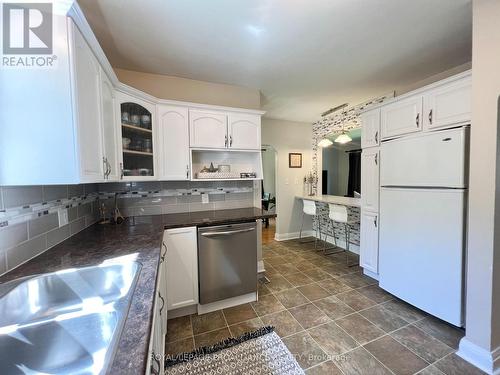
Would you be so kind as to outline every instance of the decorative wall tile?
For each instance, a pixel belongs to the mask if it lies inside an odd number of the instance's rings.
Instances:
[[[82,184],[78,184],[80,185],[68,185],[68,197],[70,198],[83,196],[84,194],[84,185]]]
[[[71,236],[79,232],[85,228],[85,218],[83,217],[80,218],[70,223],[70,232]]]
[[[68,197],[68,186],[66,185],[50,185],[48,186],[43,186],[43,200],[44,202],[56,200],[67,199]]]
[[[22,207],[24,206],[42,202],[43,201],[42,192],[42,186],[4,186],[2,188],[4,208],[6,209],[16,207]]]
[[[38,236],[51,230],[57,228],[59,224],[58,221],[58,213],[54,213],[43,216],[28,222],[28,226],[29,238],[33,238]]]
[[[47,248],[48,248],[52,247],[66,239],[70,237],[70,225],[68,224],[58,228],[54,229],[47,233]]]
[[[9,248],[15,246],[28,239],[28,235],[27,222],[12,225],[4,228],[0,230],[0,250]]]
[[[23,243],[11,249],[7,250],[7,263],[8,269],[14,268],[41,253],[47,249],[46,242],[46,235],[42,235],[37,237]]]

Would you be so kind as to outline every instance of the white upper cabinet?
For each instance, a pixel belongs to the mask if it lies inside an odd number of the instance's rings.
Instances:
[[[378,108],[361,114],[362,131],[361,134],[361,144],[362,148],[378,146],[380,143],[380,109]]]
[[[77,28],[75,26],[74,31],[74,71],[75,75],[77,123],[80,163],[80,175],[82,181],[91,182],[104,180],[106,170],[103,159],[102,134],[100,112],[100,67],[98,62],[90,48]]]
[[[115,181],[119,179],[120,173],[118,163],[118,155],[116,127],[115,110],[115,92],[112,83],[102,69],[100,69],[101,116],[103,143],[103,149],[105,172],[105,180]]]
[[[360,232],[360,266],[369,271],[378,274],[378,262],[379,244],[378,213],[362,210],[361,215]]]
[[[260,150],[261,146],[261,119],[260,115],[234,114],[229,114],[228,121],[229,147],[235,149],[249,149]]]
[[[227,122],[227,116],[225,113],[194,110],[189,110],[189,123],[190,147],[211,148],[224,148],[228,147]]]
[[[369,148],[367,149],[363,149],[361,157],[361,199],[362,209],[374,212],[378,212],[379,204],[379,179],[380,171],[379,164],[380,166],[379,148]]]
[[[189,167],[189,117],[188,108],[163,105],[158,105],[157,108],[159,141],[159,163],[160,173],[159,178],[162,180],[187,180],[190,178]]]
[[[464,78],[436,88],[425,94],[424,99],[424,123],[426,129],[442,128],[448,126],[466,124],[470,123],[471,119],[471,92],[472,88],[470,76]]]
[[[117,119],[120,137],[119,146],[120,178],[124,180],[152,180],[157,179],[156,162],[156,110],[155,105],[132,95],[117,91],[116,96]]]
[[[417,95],[391,103],[381,108],[381,139],[386,139],[420,131],[422,130],[423,119],[422,116],[422,104],[423,100],[421,95]]]

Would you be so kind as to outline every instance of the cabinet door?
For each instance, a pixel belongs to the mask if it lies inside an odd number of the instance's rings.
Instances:
[[[361,198],[362,208],[370,211],[378,212],[379,202],[379,170],[380,172],[379,163],[379,148],[370,148],[362,150],[361,163]]]
[[[373,212],[362,210],[360,228],[361,232],[360,241],[360,266],[374,273],[378,273],[378,255],[379,243],[378,214]]]
[[[159,164],[161,180],[189,180],[189,128],[188,109],[184,107],[179,107],[159,105],[158,110],[159,153],[160,157]]]
[[[226,148],[228,146],[227,125],[227,117],[224,113],[211,112],[207,112],[195,110],[189,110],[190,138],[190,147],[222,148]]]
[[[167,292],[167,306],[168,310],[175,309],[196,304],[198,303],[198,289],[197,234],[196,227],[173,229],[165,231],[164,239],[167,249],[166,262]]]
[[[429,129],[440,128],[452,125],[457,125],[470,123],[471,119],[471,91],[472,89],[470,76],[435,89],[430,91],[424,98],[424,115],[425,127]]]
[[[97,60],[78,29],[74,27],[74,66],[76,89],[76,105],[77,117],[78,139],[80,163],[80,172],[81,180],[87,182],[94,182],[104,180],[104,172],[101,119],[100,112],[100,82],[99,65]]]
[[[120,121],[119,132],[121,136],[119,140],[119,160],[121,164],[121,179],[126,180],[155,180],[157,175],[156,166],[156,123],[156,109],[154,105],[150,103],[130,95],[120,92],[116,92],[117,112],[117,117]]]
[[[374,109],[376,110],[369,111],[362,114],[361,115],[362,130],[361,135],[361,144],[362,148],[378,146],[380,139],[380,109]]]
[[[422,115],[422,95],[401,100],[388,105],[381,108],[381,138],[384,139],[390,138],[405,134],[421,131],[423,122]]]
[[[261,146],[261,119],[259,115],[229,114],[228,119],[229,148],[237,149],[251,149],[260,150]]]
[[[102,125],[103,147],[103,152],[105,160],[105,163],[106,180],[112,180],[114,181],[119,179],[119,172],[117,152],[116,120],[115,117],[115,93],[112,83],[102,69],[100,69],[101,95],[101,117]]]

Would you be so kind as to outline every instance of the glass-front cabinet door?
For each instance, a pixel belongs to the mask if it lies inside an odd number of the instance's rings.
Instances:
[[[120,142],[121,146],[121,179],[126,180],[135,180],[154,179],[156,175],[155,148],[155,106],[152,104],[126,94],[119,92],[117,93],[120,124],[119,123],[121,138]]]

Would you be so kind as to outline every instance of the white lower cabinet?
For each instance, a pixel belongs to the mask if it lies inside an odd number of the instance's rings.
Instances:
[[[369,271],[378,274],[378,261],[379,239],[379,217],[378,213],[364,210],[361,211],[361,221],[360,228],[361,232],[360,241],[360,266]]]
[[[167,295],[167,309],[171,310],[193,305],[198,304],[198,271],[197,232],[196,227],[189,227],[185,228],[177,228],[164,231],[164,242],[166,246],[166,273]]]

